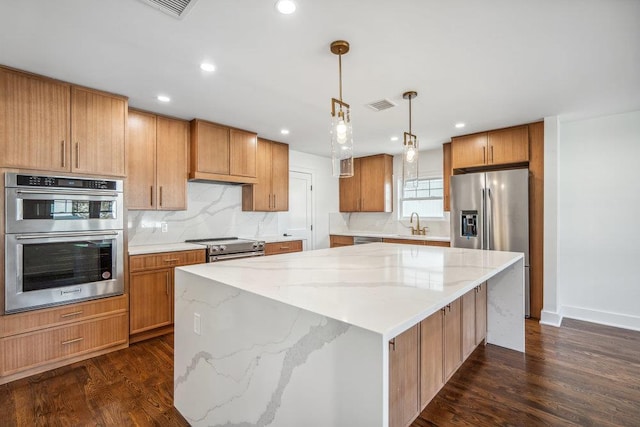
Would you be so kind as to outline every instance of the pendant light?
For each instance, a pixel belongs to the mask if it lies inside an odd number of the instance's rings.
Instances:
[[[409,100],[409,132],[404,132],[403,167],[403,189],[410,188],[416,188],[418,184],[418,165],[419,157],[417,136],[412,133],[412,99],[417,98],[417,92],[413,91],[408,91],[403,94],[403,98]]]
[[[349,51],[349,44],[347,41],[339,40],[331,43],[330,48],[332,53],[338,55],[339,61],[339,99],[331,98],[331,126],[330,130],[331,142],[331,151],[333,170],[333,176],[343,178],[352,177],[354,173],[352,127],[350,117],[350,105],[342,101],[342,74],[341,57]]]

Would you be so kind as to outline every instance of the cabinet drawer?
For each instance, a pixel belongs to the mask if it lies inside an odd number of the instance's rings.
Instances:
[[[354,240],[352,236],[331,235],[330,238],[330,247],[336,247],[353,245],[354,244]]]
[[[302,240],[297,240],[295,241],[280,242],[268,243],[265,246],[265,255],[271,255],[289,253],[294,252],[298,252],[302,251]]]
[[[44,330],[24,335],[15,336],[2,339],[2,361],[1,374],[6,375],[63,359],[126,343],[128,338],[127,317],[126,312],[117,315]]]
[[[424,243],[427,246],[450,247],[450,242],[442,241],[425,240]]]
[[[22,313],[12,314],[4,316],[1,323],[2,327],[0,337],[4,337],[38,330],[44,327],[51,327],[63,325],[81,320],[85,320],[110,313],[126,312],[127,308],[127,295],[112,297],[80,303]]]
[[[144,255],[133,255],[129,257],[129,271],[133,272],[168,267],[180,266],[193,264],[204,263],[205,261],[205,249],[200,250],[196,250],[172,252]]]
[[[421,245],[425,245],[424,241],[420,240],[407,239],[393,238],[383,238],[383,243],[393,243],[400,244]]]

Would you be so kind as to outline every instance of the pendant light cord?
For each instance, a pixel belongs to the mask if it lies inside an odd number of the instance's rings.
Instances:
[[[342,54],[340,54],[338,55],[339,59],[339,92],[340,100],[341,104],[343,102],[342,95],[342,73],[341,58]],[[342,105],[340,105],[340,112],[342,112]]]

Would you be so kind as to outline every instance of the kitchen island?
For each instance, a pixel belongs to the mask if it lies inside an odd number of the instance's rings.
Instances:
[[[452,248],[375,243],[371,244],[176,268],[175,313],[174,404],[191,425],[362,426],[388,426],[389,420],[389,342],[482,283],[487,282],[487,342],[524,352],[524,267],[522,254]]]

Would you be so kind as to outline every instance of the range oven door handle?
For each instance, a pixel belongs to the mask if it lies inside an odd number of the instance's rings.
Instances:
[[[95,190],[88,191],[70,190],[51,190],[47,191],[37,190],[30,190],[18,189],[15,194],[49,195],[48,196],[63,195],[72,195],[95,196],[105,196],[114,198],[118,197],[118,193],[114,192],[103,191]]]
[[[99,231],[97,232],[90,232],[68,233],[47,233],[35,234],[15,235],[15,239],[18,240],[39,239],[46,238],[69,237],[82,237],[109,236],[118,235],[118,231]]]
[[[215,262],[234,259],[247,258],[259,256],[264,256],[264,252],[260,252],[256,251],[257,252],[247,252],[235,254],[221,255],[214,255],[209,257],[209,262]]]

